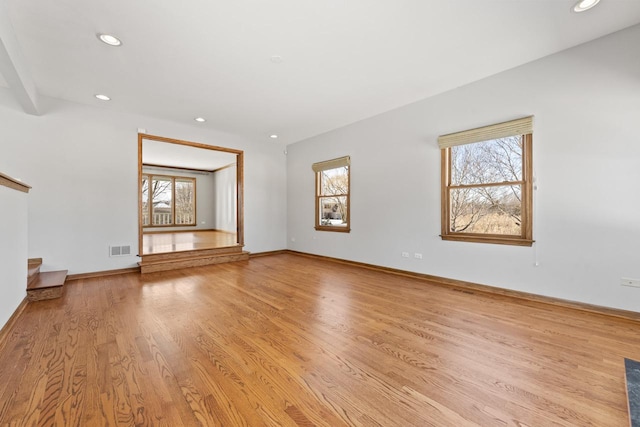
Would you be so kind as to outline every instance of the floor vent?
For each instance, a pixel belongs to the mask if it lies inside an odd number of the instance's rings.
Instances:
[[[127,256],[131,255],[131,247],[130,245],[127,245],[123,246],[111,246],[109,247],[110,251],[110,257],[123,256]]]

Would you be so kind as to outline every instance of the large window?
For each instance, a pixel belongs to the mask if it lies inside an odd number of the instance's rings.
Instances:
[[[316,176],[316,203],[315,226],[316,230],[350,232],[350,211],[349,207],[350,201],[350,159],[348,156],[323,162],[315,163],[312,166]]]
[[[143,226],[173,226],[196,225],[195,208],[196,208],[195,179],[183,177],[160,175],[142,174],[142,212]]]
[[[521,119],[439,137],[442,159],[442,239],[528,246],[532,243],[532,116]]]

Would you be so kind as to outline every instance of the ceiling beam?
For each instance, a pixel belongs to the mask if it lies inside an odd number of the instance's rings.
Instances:
[[[26,113],[34,115],[39,115],[38,104],[38,95],[36,86],[30,74],[25,60],[22,55],[10,20],[7,12],[4,0],[0,0],[0,72],[8,84],[11,91]]]

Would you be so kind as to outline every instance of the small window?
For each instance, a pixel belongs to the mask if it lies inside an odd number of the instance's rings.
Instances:
[[[350,232],[350,159],[348,156],[323,162],[315,163],[312,166],[316,176],[316,200],[315,229],[325,231]]]
[[[532,244],[532,117],[443,136],[439,138],[442,157],[442,239],[528,246]]]
[[[196,225],[195,210],[196,206],[195,189],[195,179],[182,177],[144,174],[142,178],[142,212],[143,226],[147,227],[162,226],[173,226]]]

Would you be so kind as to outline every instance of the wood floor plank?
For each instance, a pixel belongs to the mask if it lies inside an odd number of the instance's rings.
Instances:
[[[247,262],[215,265],[171,272],[88,278],[70,282],[62,299],[29,303],[13,325],[0,356],[0,425],[129,426],[470,426],[619,426],[628,423],[624,376],[624,358],[640,359],[640,326],[638,322],[539,303],[438,285],[421,279],[397,276],[350,265],[285,253],[255,258]]]
[[[214,230],[195,230],[197,231],[159,232],[143,233],[143,248],[142,250],[144,255],[162,253],[181,251],[187,251],[197,249],[227,247],[237,245],[237,234],[230,232]]]

